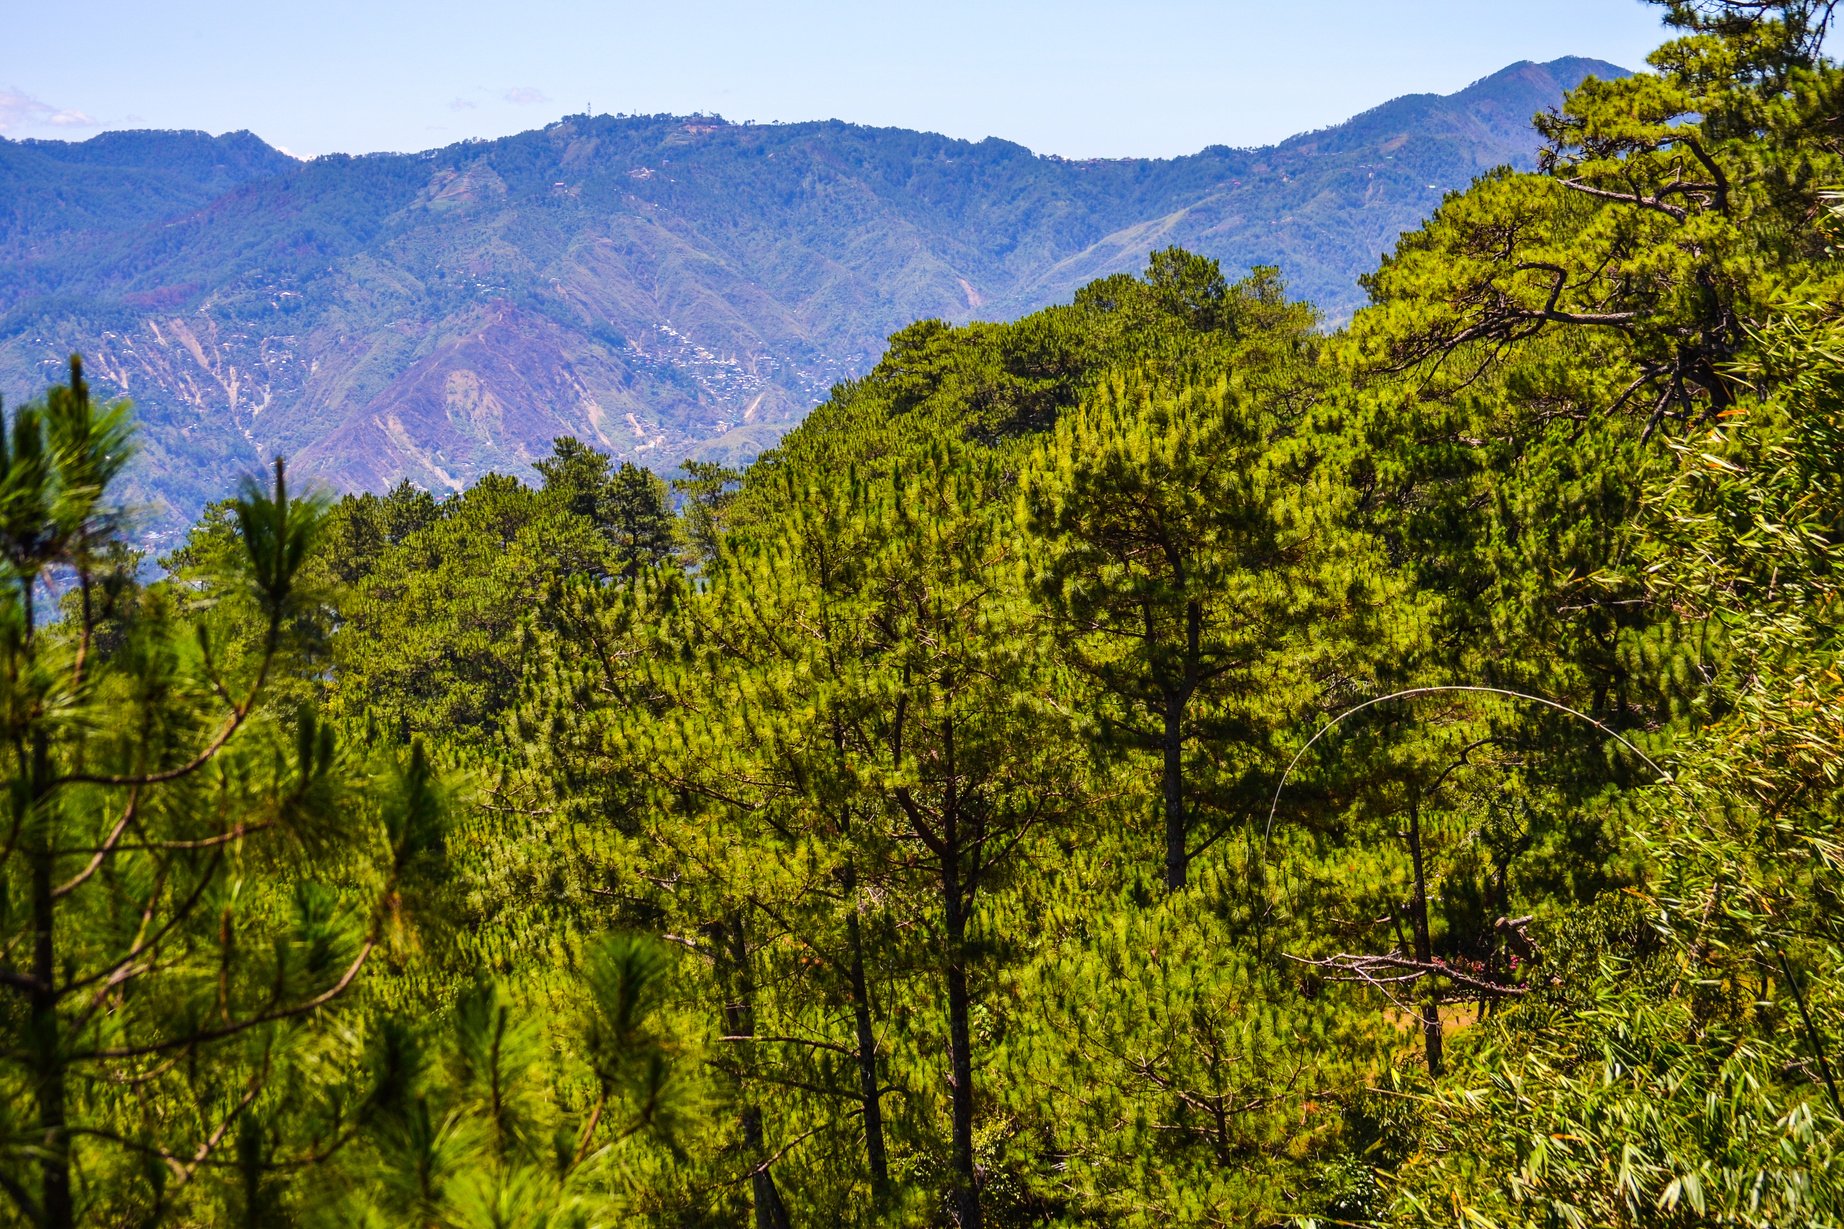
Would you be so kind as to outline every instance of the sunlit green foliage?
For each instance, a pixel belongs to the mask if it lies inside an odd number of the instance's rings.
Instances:
[[[212,510],[154,583],[141,579],[105,495],[128,439],[121,413],[89,406],[79,378],[14,417],[0,459],[0,661],[9,788],[0,874],[0,1224],[711,1225],[1827,1225],[1844,1215],[1838,1038],[1844,1035],[1844,696],[1837,559],[1844,518],[1844,315],[1830,214],[1839,72],[1818,54],[1828,4],[1670,4],[1683,34],[1632,81],[1584,86],[1543,129],[1553,145],[1542,175],[1489,175],[1401,244],[1350,329],[1326,333],[1271,269],[1237,282],[1176,248],[1016,324],[920,323],[747,472],[690,463],[670,482],[560,438],[536,488],[498,476],[442,501],[408,486],[323,507],[274,480]]]

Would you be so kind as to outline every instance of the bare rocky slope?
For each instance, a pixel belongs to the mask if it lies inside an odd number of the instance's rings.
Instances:
[[[768,446],[841,380],[869,368],[889,332],[919,317],[1006,318],[1064,299],[1092,278],[1141,268],[1149,250],[1176,243],[1218,258],[1229,272],[1271,263],[1336,321],[1362,301],[1356,278],[1449,192],[1498,164],[1529,165],[1538,149],[1529,121],[1587,75],[1624,75],[1607,63],[1568,59],[1515,65],[1456,94],[1405,96],[1336,127],[1257,150],[1214,147],[1182,159],[1076,161],[1035,155],[1019,145],[841,124],[734,125],[714,117],[568,117],[537,131],[417,153],[292,160],[247,133],[111,132],[81,143],[0,141],[0,387],[10,403],[42,390],[71,350],[83,352],[98,390],[134,399],[143,435],[133,486],[156,542],[191,520],[203,502],[277,453],[337,488],[377,488],[404,478],[441,491],[495,469],[521,473],[563,433],[666,470],[690,455],[741,461]]]

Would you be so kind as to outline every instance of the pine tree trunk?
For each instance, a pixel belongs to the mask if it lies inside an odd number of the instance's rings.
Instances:
[[[790,1220],[771,1173],[767,1167],[759,1167],[752,1172],[751,1181],[756,1229],[790,1229]],[[746,1154],[752,1158],[764,1156],[765,1143],[760,1110],[751,1104],[742,1111],[741,1118]]]
[[[1413,921],[1417,960],[1425,967],[1431,963],[1432,957],[1426,885],[1419,814],[1419,793],[1412,786],[1410,801],[1410,827],[1409,832],[1414,880]],[[1426,1059],[1432,1076],[1439,1077],[1443,1072],[1443,1036],[1437,1001],[1431,988],[1424,995],[1421,1009]],[[1431,985],[1424,973],[1424,984]]]
[[[867,1162],[875,1204],[882,1208],[888,1194],[889,1178],[878,1075],[876,1043],[864,964],[862,930],[855,909],[855,868],[849,861],[844,872],[848,914],[849,970],[856,1041],[855,1056],[859,1078]]]
[[[973,1154],[973,1085],[970,1028],[970,999],[966,976],[965,905],[954,848],[943,859],[944,915],[947,944],[947,980],[952,1128],[952,1162],[955,1182],[954,1207],[958,1229],[981,1229],[982,1219]]]
[[[745,1100],[739,1115],[745,1154],[751,1165],[751,1187],[756,1229],[790,1229],[789,1217],[770,1170],[766,1163],[766,1145],[760,1109],[749,1101]],[[754,1037],[753,997],[755,989],[749,967],[746,934],[741,918],[733,917],[723,928],[731,972],[730,1000],[724,1007],[726,1035],[733,1037]]]
[[[1167,698],[1162,742],[1163,760],[1162,781],[1165,840],[1165,883],[1168,891],[1177,892],[1186,885],[1188,866],[1186,850],[1187,834],[1184,811],[1183,749],[1182,730],[1183,703],[1176,696]]]
[[[1188,874],[1188,825],[1186,821],[1183,752],[1183,721],[1190,701],[1199,686],[1202,665],[1201,656],[1202,606],[1193,599],[1186,604],[1185,651],[1183,676],[1177,690],[1166,692],[1161,745],[1163,755],[1162,786],[1165,838],[1165,883],[1169,892],[1177,892],[1186,886]]]
[[[71,1229],[73,1217],[63,1061],[60,1052],[59,1024],[53,981],[56,971],[53,930],[52,863],[50,852],[39,852],[31,857],[31,891],[35,937],[32,973],[35,984],[30,995],[30,1027],[34,1050],[42,1183],[42,1212],[46,1229]]]
[[[44,1150],[41,1162],[41,1213],[45,1229],[69,1229],[74,1223],[66,1100],[66,1083],[55,988],[56,963],[52,836],[46,830],[30,858],[30,888],[34,935],[32,966],[33,987],[29,997],[30,1034],[35,1055],[39,1145]],[[36,811],[44,799],[50,775],[49,750],[43,732],[36,734],[29,752],[20,755],[28,778],[26,807]],[[28,633],[30,637],[31,604],[27,598]]]

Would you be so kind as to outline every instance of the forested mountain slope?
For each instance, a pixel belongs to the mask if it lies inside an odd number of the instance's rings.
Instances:
[[[1775,1229],[1844,1225],[1844,368],[1844,69],[1822,54],[1833,6],[1804,0],[1682,0],[1649,75],[1583,84],[1542,124],[1541,169],[1483,175],[1398,242],[1365,282],[1373,301],[1332,330],[1268,267],[1239,278],[1176,246],[1012,322],[918,320],[743,473],[695,463],[675,483],[564,437],[521,478],[303,500],[288,469],[212,508],[148,578],[115,513],[127,415],[90,397],[80,364],[8,419],[0,482],[0,1229],[493,1226],[497,1229],[1036,1229],[1363,1226],[1369,1229]]]
[[[1141,268],[1150,250],[1180,242],[1234,269],[1283,263],[1296,290],[1339,319],[1358,303],[1357,279],[1395,239],[1485,168],[1532,163],[1538,143],[1528,121],[1587,75],[1622,76],[1609,64],[1573,59],[1514,66],[1455,95],[1404,97],[1337,127],[1255,151],[1216,147],[1177,160],[1062,160],[995,139],[978,143],[832,122],[751,127],[711,117],[570,117],[538,131],[413,154],[291,160],[246,134],[111,133],[80,144],[0,141],[0,392],[15,400],[53,379],[69,350],[85,351],[98,389],[136,399],[144,457],[130,481],[157,526],[181,523],[234,474],[286,453],[304,473],[346,488],[379,488],[406,477],[430,489],[453,489],[493,469],[523,473],[560,433],[669,469],[689,453],[737,460],[761,451],[840,380],[867,371],[891,331],[916,318],[1009,318],[1060,300],[1094,277]]]

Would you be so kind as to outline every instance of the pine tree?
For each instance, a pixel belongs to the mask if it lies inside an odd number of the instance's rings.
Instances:
[[[1314,383],[1310,309],[1286,303],[1278,284],[1265,272],[1230,289],[1220,282],[1182,293],[1171,288],[1173,255],[1156,255],[1149,284],[1207,322],[1231,321],[1220,354],[1209,354],[1189,379],[1170,383],[1141,368],[1111,378],[1050,433],[1024,482],[1023,517],[1035,537],[1034,585],[1059,627],[1070,660],[1100,691],[1099,732],[1109,742],[1158,756],[1165,882],[1169,891],[1184,887],[1203,791],[1186,765],[1207,745],[1216,764],[1215,809],[1237,810],[1239,777],[1267,771],[1261,730],[1290,721],[1274,704],[1310,712],[1316,674],[1357,673],[1362,666],[1312,647],[1339,638],[1327,628],[1339,609],[1361,622],[1367,598],[1346,555],[1357,547],[1340,539],[1337,475],[1311,442]]]
[[[235,571],[202,590],[137,584],[108,492],[128,454],[126,406],[94,407],[74,358],[68,384],[14,413],[0,459],[0,550],[7,564],[0,609],[10,801],[0,859],[0,981],[10,1004],[0,1016],[0,1076],[7,1116],[0,1187],[26,1221],[58,1229],[82,1222],[151,1222],[225,1188],[241,1224],[263,1221],[270,1179],[335,1147],[362,1092],[362,1068],[331,1020],[399,919],[441,843],[412,763],[402,791],[361,792],[368,775],[308,708],[281,714],[268,704],[271,682],[291,669],[294,622],[309,599],[297,585],[322,521],[321,504],[291,495],[279,460],[271,489],[251,486],[229,506],[239,548]],[[260,630],[250,643],[221,643],[191,607],[220,595],[252,607]]]

